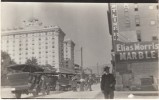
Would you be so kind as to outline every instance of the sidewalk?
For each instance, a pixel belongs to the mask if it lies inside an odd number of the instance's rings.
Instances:
[[[159,91],[115,91],[114,94],[114,98],[117,99],[159,99],[159,94],[158,96]],[[95,97],[95,99],[104,99],[104,96],[102,92],[99,92]]]
[[[115,91],[115,99],[130,99],[128,98],[137,99],[159,99],[158,91]],[[133,96],[130,96],[131,93]]]

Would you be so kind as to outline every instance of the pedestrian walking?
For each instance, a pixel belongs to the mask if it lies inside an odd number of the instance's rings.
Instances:
[[[84,88],[85,80],[86,79],[82,78],[80,80],[80,91],[84,91]]]
[[[89,91],[92,91],[92,87],[91,87],[93,84],[93,80],[91,76],[89,76],[88,81],[88,87]]]
[[[74,77],[73,76],[71,84],[72,88],[73,91],[77,91],[77,79]]]
[[[104,98],[107,99],[113,99],[114,97],[114,93],[116,81],[114,76],[112,76],[114,75],[109,73],[109,68],[107,65],[104,69],[104,74],[102,75],[101,84],[101,89],[104,95]]]

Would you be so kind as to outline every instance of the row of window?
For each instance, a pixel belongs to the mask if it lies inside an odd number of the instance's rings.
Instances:
[[[43,32],[39,33],[34,33],[30,34],[28,33],[19,35],[18,33],[17,35],[15,34],[11,36],[6,37],[8,38],[11,38],[16,37],[14,38],[25,37],[29,37],[42,36],[50,36],[48,35],[54,36],[54,32]]]
[[[137,41],[140,42],[142,41],[141,35],[141,31],[139,30],[137,30],[136,33],[137,37]],[[158,40],[158,37],[156,36],[152,36],[152,41],[154,41]]]
[[[25,37],[15,37],[12,35],[8,35],[10,36],[3,36],[3,39],[6,39],[4,40],[9,39],[9,40],[16,39],[14,40],[19,39],[17,40],[22,39],[30,39],[28,40],[35,39],[41,39],[39,38],[43,39],[47,39],[45,40],[50,39],[54,39],[56,37],[54,36],[39,36]]]
[[[49,57],[37,57],[39,60],[47,59],[48,60],[47,58]],[[23,57],[19,57],[19,60],[23,60],[28,59],[28,57],[24,57],[23,59]],[[54,58],[53,57],[53,62],[55,62]],[[41,59],[41,58],[42,58],[43,59]],[[49,58],[49,59],[50,59],[51,58]]]
[[[125,25],[128,29],[130,26],[130,21],[129,14],[128,10],[129,8],[128,4],[124,4],[124,15],[126,20],[125,21]],[[140,19],[139,15],[135,15],[135,23],[137,27],[140,26]],[[157,23],[153,20],[151,20],[150,23],[150,25],[154,25]],[[135,6],[134,10],[137,11],[138,11],[138,6],[136,3]],[[153,9],[153,6],[149,6],[149,9]],[[158,10],[158,5],[156,7]]]
[[[129,6],[128,4],[124,4],[124,12],[128,12]],[[137,8],[139,8],[137,3],[136,5],[135,3],[134,11],[138,11],[139,9]],[[154,9],[155,7],[155,6],[151,5],[147,8],[152,9]],[[156,6],[157,11],[159,9],[159,5],[156,5]]]
[[[40,61],[37,63],[42,64],[48,64],[55,65],[55,63],[53,61],[52,63],[47,61],[43,62],[45,61],[40,62]],[[24,64],[26,62],[24,61],[19,61],[19,64]]]
[[[136,3],[134,10],[134,11],[138,11],[139,9],[138,10],[138,5]],[[152,9],[154,9],[154,7],[155,6],[151,5],[147,8]],[[159,5],[156,5],[156,9],[158,10],[159,9]]]
[[[45,53],[47,54],[50,53],[48,54],[52,53],[47,51]],[[44,54],[44,52],[39,52],[39,54]],[[24,53],[27,55],[28,55],[28,52]],[[34,52],[32,52],[32,54],[37,54]],[[19,55],[22,55],[22,53],[19,53]],[[54,54],[56,52],[51,52]]]
[[[29,50],[27,46],[26,48],[19,48],[19,52],[20,51],[28,50],[26,51],[30,50],[37,50],[37,48],[29,48]],[[47,46],[43,48],[39,47],[38,49],[42,50],[40,49],[44,50],[44,48],[47,50],[51,49],[51,48]],[[12,47],[13,51],[18,50],[18,49],[13,48]],[[7,45],[8,50],[9,48],[9,46]],[[54,48],[54,46],[51,47]],[[14,46],[13,45],[13,47],[14,47]],[[10,49],[11,49],[11,48],[10,47]]]
[[[42,48],[40,47],[44,47],[42,49],[46,48],[44,49],[48,49],[55,48],[55,46],[40,46],[38,49],[40,49]],[[28,47],[26,47],[25,50],[28,50]],[[19,50],[22,50],[20,47]],[[33,47],[32,49],[34,49]],[[36,49],[38,48],[34,48]],[[14,47],[14,46],[13,45],[13,47]]]
[[[42,57],[49,58],[53,58],[51,57],[55,58],[55,55],[50,56],[52,55],[45,55],[41,54],[43,55],[38,55],[40,59]],[[19,53],[19,57],[24,57],[28,55],[28,54],[27,52],[25,56],[24,55],[20,55]],[[15,56],[14,52],[11,56],[14,56],[12,57],[16,56],[17,58],[17,53]],[[35,56],[36,55],[32,54],[33,55]],[[30,56],[31,56],[31,55],[30,54]]]
[[[29,42],[27,38],[25,42],[23,41],[23,43],[27,43],[30,42],[31,43],[34,42],[34,39],[32,39],[32,42],[30,40]],[[17,42],[21,43],[22,41],[21,39],[17,39],[16,43]],[[41,42],[54,42],[52,41],[44,41],[44,40]],[[15,40],[11,41],[10,42],[15,43],[15,42]],[[36,42],[38,42],[42,41],[41,40],[39,37],[39,41]],[[6,42],[9,43],[9,41],[8,38]],[[54,39],[53,37],[52,40]],[[5,41],[4,38],[3,40]],[[47,38],[46,40],[48,40]]]
[[[48,48],[55,48],[55,46],[54,45],[52,46],[52,45],[44,45],[44,44],[39,44],[38,48],[39,47],[40,50],[42,46],[42,48],[45,48],[48,49]],[[26,47],[27,48],[27,47],[31,47],[34,48],[33,46],[30,45],[34,45],[35,46],[35,49],[37,45],[34,44],[29,44],[29,45],[28,44],[25,44],[24,46],[22,44],[19,44],[19,46],[21,48],[21,47],[24,47],[25,48]],[[8,47],[9,46],[9,44],[5,45],[6,46]],[[15,47],[15,45],[12,45],[13,47]],[[48,44],[48,43],[45,43]],[[10,44],[11,45],[11,44]],[[17,45],[16,46],[17,46]]]
[[[135,23],[136,27],[139,27],[140,25],[140,20],[139,15],[136,15],[135,18]],[[126,17],[125,25],[126,27],[130,27],[130,21],[129,17]],[[151,20],[150,23],[150,25],[155,25],[156,23],[156,21],[155,20]]]

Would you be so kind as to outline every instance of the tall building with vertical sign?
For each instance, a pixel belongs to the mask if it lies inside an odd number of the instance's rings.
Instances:
[[[109,5],[108,3],[109,10],[107,11],[109,28],[109,32],[112,37],[112,42],[113,46],[112,51],[112,64],[113,64],[117,79],[117,86],[119,86],[121,90],[126,88],[132,90],[157,90],[157,86],[159,78],[158,77],[158,52],[159,46],[158,42],[159,24],[159,4],[152,3],[148,4],[139,3],[122,3],[118,4],[114,3],[110,3]]]

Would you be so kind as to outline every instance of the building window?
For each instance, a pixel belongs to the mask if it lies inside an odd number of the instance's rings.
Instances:
[[[150,7],[149,5],[149,9],[153,9],[153,8],[152,4]]]
[[[129,5],[126,3],[124,3],[124,11],[127,12],[129,8]]]
[[[152,40],[154,41],[159,39],[158,38],[157,36],[152,36]]]
[[[135,6],[134,11],[138,11],[138,5],[136,3]]]
[[[157,5],[156,7],[157,11],[159,9],[159,5]]]
[[[136,26],[140,26],[140,20],[139,15],[135,15],[135,20]]]
[[[141,42],[141,31],[139,30],[136,31],[137,37],[137,41],[140,42]]]
[[[150,20],[150,25],[155,25],[155,21],[153,19],[151,22]]]
[[[133,9],[136,11],[138,11],[138,8]]]
[[[129,16],[129,12],[124,12],[125,17],[128,17]]]
[[[54,46],[51,47],[54,48]]]
[[[128,12],[128,8],[124,8],[124,12]]]
[[[130,21],[128,17],[126,19],[125,25],[128,29],[130,26]]]

